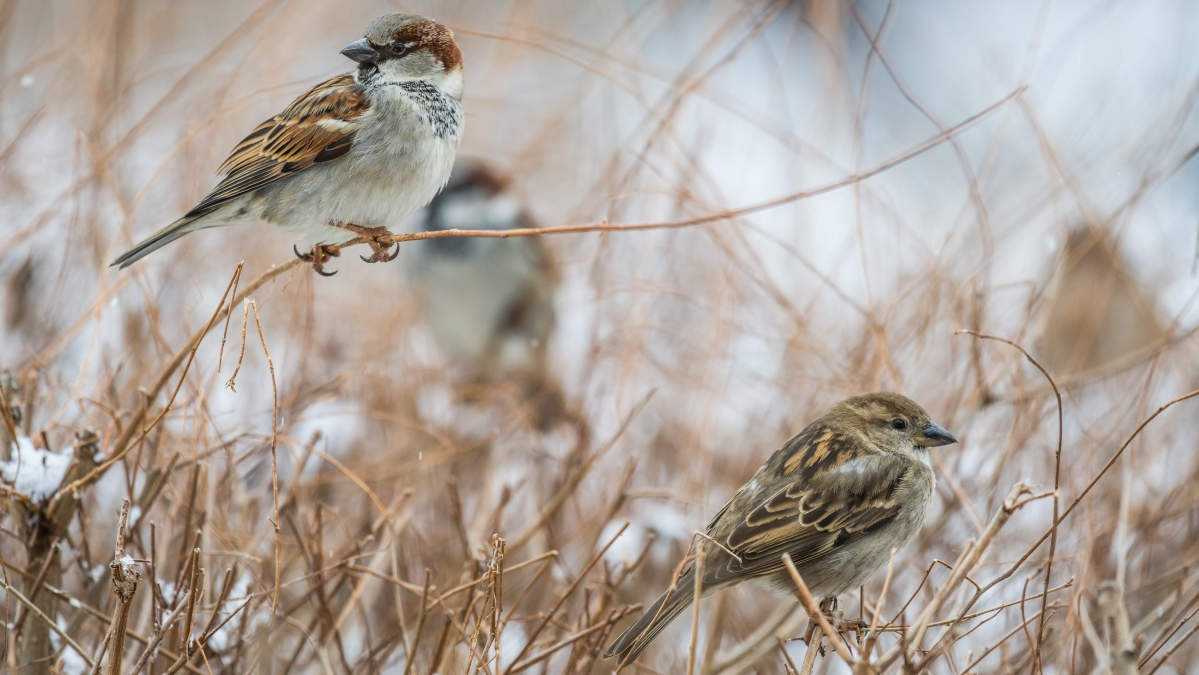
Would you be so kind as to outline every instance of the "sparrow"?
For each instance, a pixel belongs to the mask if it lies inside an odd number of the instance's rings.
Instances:
[[[561,403],[559,390],[546,370],[547,344],[555,324],[554,299],[558,280],[552,258],[538,237],[517,237],[505,239],[451,237],[419,241],[408,247],[413,259],[403,266],[409,283],[420,297],[424,321],[442,348],[477,381],[514,381],[524,386],[527,395],[544,398],[553,407]],[[529,211],[507,191],[507,182],[499,173],[477,161],[459,159],[444,190],[433,199],[418,222],[423,231],[454,229],[499,230],[537,226]]]
[[[784,445],[729,500],[710,521],[705,533],[720,546],[705,539],[701,544],[705,559],[702,587],[703,595],[753,579],[781,592],[796,593],[794,583],[780,557],[788,554],[823,611],[841,592],[861,586],[888,562],[891,549],[903,547],[920,528],[927,514],[936,483],[927,448],[957,443],[953,435],[930,420],[923,407],[897,393],[879,392],[852,397],[837,404]],[[664,627],[693,602],[695,567],[684,568],[674,591],[663,594],[605,651],[605,658],[618,657],[622,667],[636,659]]]
[[[367,262],[389,261],[396,256],[377,241],[431,200],[448,180],[464,125],[462,106],[463,68],[461,52],[448,28],[420,15],[397,13],[381,17],[367,25],[363,37],[340,52],[359,64],[356,72],[336,76],[309,89],[279,114],[261,124],[235,147],[217,172],[224,176],[215,189],[187,214],[134,247],[111,263],[124,269],[146,255],[192,231],[246,221],[263,221],[275,224],[315,247],[310,254],[299,256],[312,263],[318,274],[331,254],[323,245],[342,243],[358,236],[367,236],[373,252]]]
[[[1038,358],[1056,374],[1074,377],[1120,363],[1130,356],[1160,344],[1167,334],[1156,316],[1157,311],[1150,293],[1130,274],[1115,237],[1103,225],[1087,225],[1071,230],[1054,264],[1053,278],[1036,321]]]

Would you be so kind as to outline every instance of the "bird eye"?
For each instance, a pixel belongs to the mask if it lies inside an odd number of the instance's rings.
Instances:
[[[893,429],[902,431],[906,429],[908,425],[904,419],[900,418],[894,418],[890,423]]]
[[[411,49],[409,45],[401,43],[396,43],[391,45],[390,46],[390,50],[395,57],[401,57],[407,54]]]

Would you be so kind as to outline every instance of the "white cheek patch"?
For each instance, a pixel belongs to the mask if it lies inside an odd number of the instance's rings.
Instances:
[[[411,74],[402,65],[403,59],[388,59],[379,63],[377,67],[385,82],[392,82],[411,78]]]
[[[464,87],[463,73],[461,68],[457,68],[451,71],[442,71],[435,74],[427,79],[440,89],[456,99],[461,100]]]

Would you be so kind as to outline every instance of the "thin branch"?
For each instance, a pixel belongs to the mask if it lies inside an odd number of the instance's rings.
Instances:
[[[164,368],[149,390],[143,392],[141,404],[112,447],[111,457],[84,476],[59,489],[53,497],[47,510],[51,509],[59,500],[99,479],[147,435],[168,413],[184,381],[203,338],[217,321],[224,317],[232,306],[238,302],[238,297],[226,306],[225,301],[240,273],[238,269],[227,287],[216,310],[204,328],[196,333]],[[141,424],[151,403],[180,365],[184,366],[178,382],[166,405],[148,426],[142,428]],[[261,276],[241,293],[245,296],[282,272],[284,268],[274,268]],[[135,440],[134,435],[138,433],[140,427],[140,433]]]
[[[35,616],[43,621],[51,630],[57,634],[86,662],[89,668],[94,667],[94,662],[86,652],[65,632],[52,620],[47,616],[32,602],[17,590],[4,582],[5,591],[10,594],[23,604]]]
[[[687,675],[694,675],[696,663],[696,654],[699,635],[700,615],[700,605],[702,597],[705,556],[702,550],[696,553],[693,589],[693,614],[687,666]]]
[[[155,631],[150,641],[128,675],[137,675],[156,652],[159,645],[171,627],[189,606],[191,590],[188,590],[177,602],[177,606],[162,621]]]
[[[831,644],[843,660],[852,666],[854,659],[815,601],[788,553],[783,553],[781,558],[798,591],[800,601],[811,618],[817,622],[819,626],[828,637]],[[820,638],[814,636],[813,640],[818,646]]]
[[[253,308],[254,316],[261,344],[268,363],[272,387],[273,400],[272,415],[271,454],[273,508],[274,518],[270,521],[274,529],[275,537],[275,552],[274,589],[271,610],[272,624],[278,610],[278,606],[281,583],[281,530],[279,516],[279,498],[277,448],[279,413],[278,391],[273,361],[266,343],[257,305],[254,301],[247,299],[246,303]]]
[[[514,666],[525,655],[532,646],[536,639],[549,623],[565,601],[574,591],[586,575],[630,525],[626,521],[617,532],[601,550],[595,554],[591,560],[587,563],[567,589],[558,599],[534,630],[530,632],[525,644],[520,651],[513,659]],[[505,675],[510,675],[513,671],[513,667],[509,666],[507,670],[503,671]]]
[[[1051,536],[1041,599],[1041,608],[1033,659],[1034,670],[1039,672],[1041,668],[1041,656],[1045,625],[1048,614],[1045,610],[1047,606],[1053,562],[1056,550],[1059,519],[1060,497],[1061,463],[1064,429],[1063,407],[1061,394],[1053,378],[1043,366],[1029,354],[1027,350],[1014,341],[969,330],[958,330],[955,334],[969,334],[982,339],[992,340],[1008,344],[1021,352],[1029,362],[1037,368],[1047,380],[1055,396],[1057,409],[1058,425],[1057,444],[1055,454],[1055,461],[1053,503],[1053,527]]]

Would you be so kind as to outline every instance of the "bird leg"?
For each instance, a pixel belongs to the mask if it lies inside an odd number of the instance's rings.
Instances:
[[[830,623],[836,630],[839,623],[843,623],[840,612],[836,610],[837,604],[837,600],[835,596],[822,601],[819,606],[819,611],[827,617],[831,619]],[[805,645],[809,645],[818,624],[814,617],[810,617],[809,624],[802,640]],[[819,646],[820,653],[823,657],[824,652],[823,645]]]
[[[333,257],[340,257],[340,251],[321,244],[316,244],[313,248],[311,252],[301,254],[293,244],[293,250],[298,258],[303,261],[312,265],[313,270],[319,275],[327,277],[334,276],[338,271],[328,272],[324,271],[323,265]]]
[[[350,223],[330,223],[334,227],[348,231],[365,238],[372,251],[372,255],[368,258],[360,255],[361,259],[367,263],[388,262],[395,259],[398,255],[399,246],[396,242],[394,251],[389,251],[389,245],[381,242],[380,238],[393,236],[391,232],[385,227],[366,227]]]

